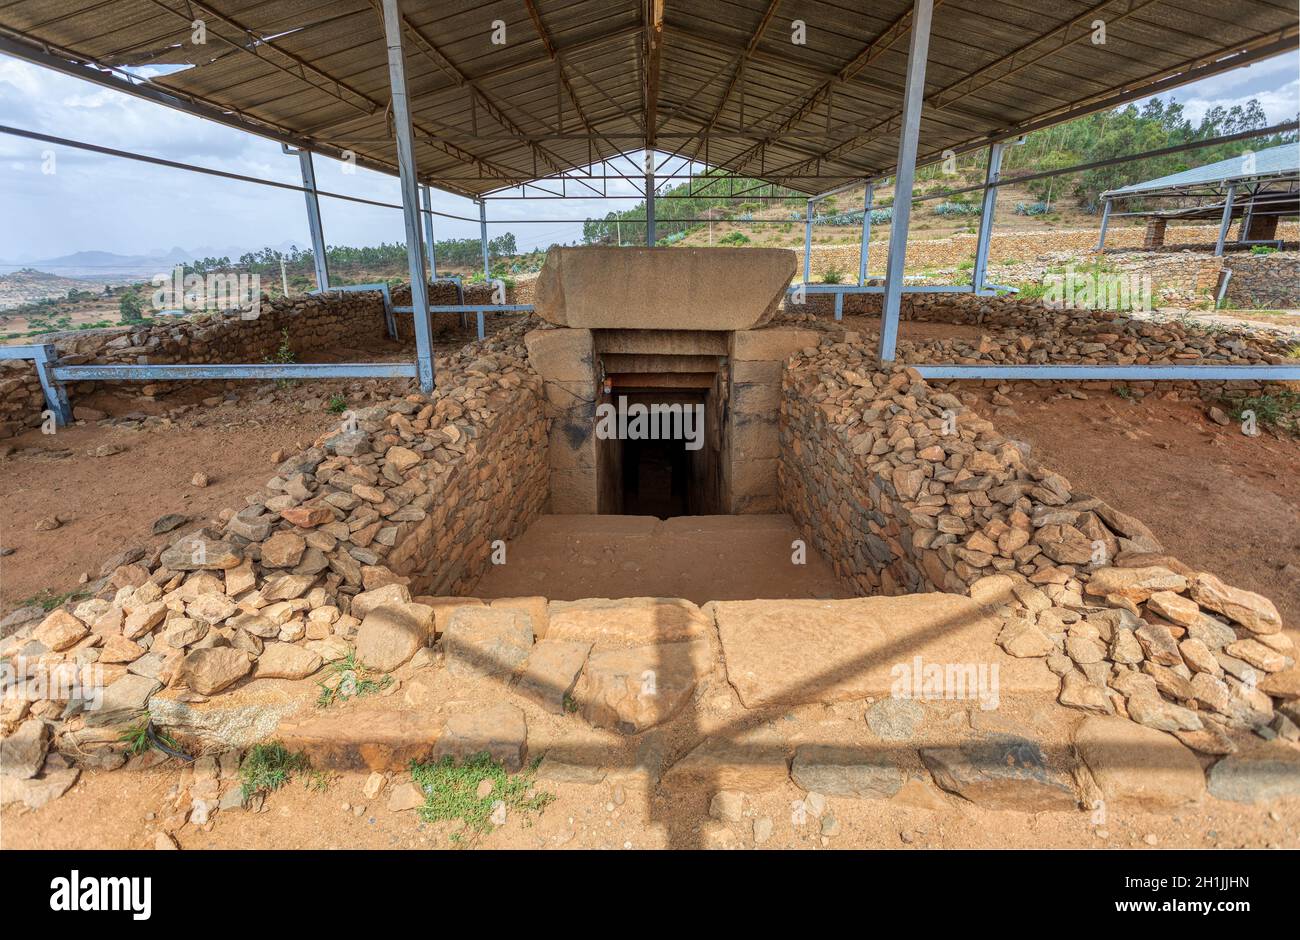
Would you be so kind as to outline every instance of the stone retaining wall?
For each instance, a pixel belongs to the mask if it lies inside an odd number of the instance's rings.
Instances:
[[[260,363],[275,355],[285,340],[300,361],[312,350],[384,336],[385,329],[381,294],[375,292],[299,297],[262,302],[255,318],[246,311],[221,312],[182,318],[158,318],[136,326],[51,334],[43,339],[57,347],[63,365],[93,364],[114,365],[165,364]],[[32,362],[6,361],[0,382],[0,439],[40,425],[45,404]],[[183,386],[177,382],[135,383],[128,384],[146,395],[158,394]],[[103,387],[105,383],[73,383],[67,390],[74,407],[78,396]]]
[[[1288,309],[1300,306],[1300,252],[1287,251],[1263,255],[1233,254],[1224,264],[1233,271],[1225,296],[1229,306],[1244,308],[1279,308]]]
[[[255,318],[247,310],[151,320],[136,326],[49,334],[41,339],[56,346],[63,364],[168,364],[261,363],[275,356],[286,339],[297,361],[310,361],[313,351],[387,337],[381,293],[368,291],[264,300]],[[39,426],[45,405],[33,362],[22,360],[0,361],[0,440]],[[144,395],[156,395],[194,385],[190,382],[118,383],[74,383],[67,390],[74,407],[78,396],[104,386],[133,388]],[[449,306],[457,302],[454,285],[442,281],[430,286],[430,303]],[[460,316],[440,313],[433,318],[435,340],[445,339],[459,324]],[[492,287],[481,285],[465,285],[465,303],[492,303]],[[413,318],[408,314],[396,314],[398,341],[414,344]],[[391,292],[393,306],[410,306],[410,287],[399,286]],[[515,302],[507,291],[506,303]],[[514,313],[499,318],[517,319]]]
[[[184,693],[157,706],[185,709],[247,677],[303,678],[355,651],[361,660],[384,671],[408,659],[434,637],[434,593],[465,592],[490,564],[495,541],[516,538],[539,513],[546,499],[546,422],[542,414],[540,380],[526,362],[522,322],[439,360],[437,388],[431,396],[420,395],[410,382],[392,381],[396,397],[344,417],[343,426],[281,462],[264,488],[218,516],[218,523],[185,532],[154,552],[128,547],[104,563],[99,579],[86,587],[91,597],[30,620],[0,642],[0,657],[54,673],[71,670],[90,685],[103,685],[104,708],[61,721],[65,702],[6,697],[0,709],[3,731],[30,716],[58,724],[59,747],[82,756],[90,766],[113,767],[125,759],[115,725],[135,719],[156,691],[174,683]],[[383,614],[367,617],[382,603]]]
[[[1168,555],[1145,524],[1075,489],[1064,476],[1030,458],[1026,446],[1000,435],[992,423],[964,409],[959,399],[930,386],[910,368],[876,372],[871,349],[828,336],[815,351],[789,360],[783,380],[779,477],[782,506],[850,589],[861,595],[942,591],[972,595],[1010,617],[997,642],[1014,657],[1044,657],[1061,680],[1060,702],[1097,713],[1118,713],[1146,725],[1177,733],[1183,743],[1207,753],[1227,753],[1227,729],[1273,727],[1274,734],[1295,735],[1293,719],[1275,715],[1268,676],[1294,667],[1294,651],[1272,602],[1226,585],[1210,574],[1194,571]]]
[[[1098,229],[1000,232],[995,229],[990,240],[989,259],[992,264],[1030,261],[1055,252],[1067,252],[1082,259],[1096,253]],[[954,267],[973,260],[977,237],[975,233],[958,233],[942,239],[909,239],[905,265],[910,272]],[[844,282],[856,283],[860,260],[859,244],[814,245],[812,249],[811,278],[819,282],[827,270],[834,268],[844,276]],[[1178,246],[1211,247],[1217,239],[1218,225],[1169,227],[1166,240],[1171,252]],[[1107,253],[1120,249],[1142,249],[1145,231],[1144,227],[1114,226],[1107,233]],[[869,245],[869,271],[876,275],[884,273],[888,252],[888,239],[878,238]],[[1300,223],[1285,222],[1279,225],[1277,237],[1289,241],[1300,239]],[[798,257],[797,271],[803,271],[803,248],[801,244],[795,251]]]
[[[1041,300],[950,294],[914,294],[902,296],[901,320],[981,326],[979,339],[958,338],[921,341],[899,340],[898,359],[909,364],[1110,364],[1246,365],[1291,364],[1291,343],[1287,338],[1257,330],[1210,330],[1174,318],[1138,319],[1121,311],[1054,309]],[[1211,402],[1258,390],[1263,384],[1251,381],[1224,382],[1159,382],[1159,389],[1192,393]],[[825,318],[824,303],[820,297],[816,305],[790,306],[781,321],[838,333],[843,329]],[[1094,387],[1124,386],[1142,393],[1156,389],[1157,382],[1108,382]],[[864,306],[879,312],[879,296],[870,295]],[[877,342],[872,331],[869,343]]]
[[[41,415],[46,406],[34,362],[30,360],[2,360],[0,364],[0,439],[12,437],[30,428],[38,427],[41,423]]]

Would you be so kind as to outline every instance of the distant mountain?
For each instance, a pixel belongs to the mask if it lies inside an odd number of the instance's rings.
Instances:
[[[195,255],[180,248],[173,248],[165,253],[157,255],[124,255],[102,250],[92,250],[80,251],[57,257],[23,262],[19,264],[0,262],[0,273],[10,273],[23,268],[28,268],[51,272],[64,277],[83,277],[104,278],[118,276],[149,277],[154,274],[167,272],[177,263],[192,261]]]
[[[66,277],[87,277],[101,280],[126,277],[147,279],[156,274],[169,273],[177,263],[190,263],[198,259],[227,257],[233,262],[246,253],[268,247],[285,252],[301,244],[291,239],[276,245],[234,246],[217,247],[203,246],[190,250],[175,245],[169,249],[156,249],[147,254],[128,255],[102,250],[83,250],[53,258],[33,259],[24,257],[17,259],[0,259],[0,274],[13,273],[24,268],[38,269]]]

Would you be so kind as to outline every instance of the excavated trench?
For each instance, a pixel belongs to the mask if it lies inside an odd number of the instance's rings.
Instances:
[[[768,319],[794,270],[789,252],[561,249],[547,261],[536,302],[548,325],[470,347],[451,359],[434,397],[407,396],[356,411],[355,424],[282,461],[266,492],[215,527],[113,569],[100,595],[29,630],[41,649],[69,650],[90,632],[115,633],[106,714],[62,729],[60,742],[117,758],[119,736],[101,727],[147,707],[153,723],[186,742],[227,750],[275,737],[320,768],[405,774],[412,761],[488,753],[514,771],[536,756],[557,781],[618,780],[631,788],[691,793],[689,802],[646,797],[643,816],[677,845],[697,844],[697,819],[716,792],[819,793],[841,799],[946,801],[953,794],[985,808],[1072,812],[1096,794],[1079,764],[1096,773],[1104,798],[1167,807],[1201,799],[1208,785],[1200,757],[1232,754],[1227,735],[1265,727],[1287,733],[1285,695],[1254,679],[1295,665],[1272,603],[1172,560],[1141,522],[1077,491],[947,394],[905,369],[882,371],[859,342]],[[339,662],[388,676],[391,691],[342,707],[318,707],[321,684],[344,682]],[[1140,771],[1154,760],[1178,780],[1152,796]],[[1097,771],[1139,769],[1135,784]]]

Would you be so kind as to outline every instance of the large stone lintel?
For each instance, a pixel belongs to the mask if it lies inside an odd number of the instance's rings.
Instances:
[[[585,328],[672,329],[725,331],[751,328],[767,321],[779,306],[783,293],[795,273],[795,253],[784,249],[662,248],[582,248],[551,248],[537,282],[534,303],[537,314],[557,325]]]

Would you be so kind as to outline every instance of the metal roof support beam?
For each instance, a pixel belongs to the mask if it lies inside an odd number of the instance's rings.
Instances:
[[[792,113],[775,128],[765,135],[764,143],[787,143],[784,139],[793,129],[815,112],[822,102],[827,102],[828,118],[830,98],[837,84],[847,83],[865,67],[886,51],[912,28],[913,10],[908,10],[893,22],[879,35],[875,37],[851,60],[810,94],[794,102]],[[750,166],[759,153],[761,143],[751,148],[736,161],[737,169],[742,172]],[[761,125],[780,111],[779,107],[771,110],[755,121],[755,125]]]
[[[390,80],[393,124],[397,141],[397,151],[411,288],[412,306],[416,312],[413,318],[416,338],[418,383],[423,392],[432,393],[435,383],[431,325],[423,246],[421,239],[417,169],[415,161],[411,112],[402,41],[402,24],[398,0],[382,0],[382,13]]]
[[[875,181],[868,181],[865,188],[864,197],[864,211],[862,223],[859,273],[858,286],[864,286],[868,276],[869,246],[871,223],[871,215],[873,210],[874,192]]]
[[[313,259],[317,289],[322,292],[330,287],[326,250],[317,189],[311,152],[305,149],[294,149],[282,143],[282,151],[287,154],[296,154],[299,160],[308,220],[309,231],[313,249]]]
[[[1104,251],[1108,224],[1112,206],[1112,200],[1108,199],[1104,201],[1097,248],[1098,252]]]
[[[972,284],[977,294],[983,291],[989,250],[998,192],[997,182],[1000,175],[1004,144],[996,142],[989,146],[982,209],[978,232],[972,279]]]
[[[644,96],[645,104],[645,145],[648,152],[655,150],[658,121],[658,106],[660,89],[664,10],[664,0],[644,0],[644,25],[645,29],[644,46],[645,64],[644,68],[645,82]]]
[[[1233,183],[1228,186],[1221,223],[1216,243],[1215,256],[1219,256],[1223,254],[1226,238],[1232,222],[1232,211],[1237,184]]]
[[[933,0],[915,0],[900,128],[890,239],[881,321],[879,357],[882,363],[891,363],[895,359],[912,193],[915,173]]]
[[[426,185],[421,187],[424,212],[424,226],[426,247],[428,256],[428,267],[430,280],[436,280],[436,244],[434,232],[432,209],[432,199],[430,187]]]

